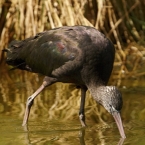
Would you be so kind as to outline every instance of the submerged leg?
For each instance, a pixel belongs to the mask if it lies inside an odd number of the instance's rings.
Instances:
[[[36,96],[46,87],[56,82],[56,79],[55,78],[45,77],[41,86],[27,99],[26,108],[23,120],[23,122],[22,126],[26,125],[28,121],[30,111],[31,107],[33,104],[33,102]]]
[[[81,87],[81,101],[79,115],[80,121],[83,127],[85,127],[86,126],[85,121],[84,106],[85,108],[85,100],[87,88],[85,87]]]

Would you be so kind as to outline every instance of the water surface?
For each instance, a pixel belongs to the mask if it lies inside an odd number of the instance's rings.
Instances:
[[[21,71],[15,71],[12,73],[1,73],[0,82],[0,145],[17,145],[15,144],[24,145],[122,145],[120,144],[129,145],[145,145],[145,89],[136,86],[131,88],[127,87],[120,88],[123,96],[124,103],[123,108],[121,113],[126,135],[128,137],[124,140],[120,140],[120,136],[114,120],[112,116],[102,107],[95,102],[92,98],[88,92],[87,94],[86,107],[86,122],[88,126],[87,128],[83,129],[81,127],[78,116],[80,100],[80,90],[76,89],[74,85],[65,85],[61,83],[58,83],[49,87],[39,95],[35,100],[31,110],[28,127],[21,127],[25,108],[25,103],[27,99],[40,85],[42,81],[42,76],[37,77],[35,74],[25,73]]]

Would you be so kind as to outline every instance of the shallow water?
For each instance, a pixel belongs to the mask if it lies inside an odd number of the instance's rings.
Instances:
[[[145,145],[145,89],[137,87],[121,89],[123,97],[124,103],[123,108],[121,113],[124,127],[127,138],[124,140],[120,139],[120,135],[112,116],[102,107],[95,102],[87,92],[86,109],[86,122],[88,126],[87,128],[83,129],[81,127],[78,116],[80,99],[80,91],[72,85],[66,85],[58,83],[49,87],[44,91],[35,99],[34,104],[31,110],[28,126],[29,127],[25,128],[21,126],[25,107],[25,103],[27,99],[38,87],[41,83],[42,79],[41,75],[40,78],[35,75],[27,73],[22,74],[22,72],[14,71],[11,75],[4,73],[1,75],[0,84],[0,145],[66,145],[122,145],[120,144],[129,145]]]

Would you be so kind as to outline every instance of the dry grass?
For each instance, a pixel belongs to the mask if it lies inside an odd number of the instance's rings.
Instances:
[[[22,40],[30,36],[42,31],[66,25],[70,26],[77,25],[82,25],[93,26],[101,31],[111,39],[114,44],[116,48],[116,58],[114,66],[114,71],[112,79],[117,80],[116,83],[119,86],[121,82],[122,78],[128,78],[132,77],[136,78],[140,77],[145,76],[145,69],[141,66],[145,65],[145,27],[145,1],[141,0],[127,0],[129,1],[121,0],[105,0],[103,1],[97,0],[37,0],[1,0],[0,5],[0,50],[6,47],[11,40],[16,39]],[[0,51],[0,57],[1,63],[4,58],[4,55],[2,51]]]
[[[110,38],[116,48],[116,56],[113,74],[111,80],[111,84],[120,86],[122,82],[122,79],[140,79],[145,76],[145,5],[145,1],[143,0],[94,0],[0,0],[0,59],[1,63],[0,74],[0,80],[0,88],[3,102],[2,104],[5,111],[5,104],[13,110],[19,113],[21,119],[24,113],[26,97],[32,94],[38,86],[39,81],[39,77],[33,74],[30,76],[30,72],[19,71],[15,71],[15,73],[9,73],[5,67],[3,67],[4,54],[1,50],[6,47],[11,40],[16,39],[21,40],[36,34],[38,32],[66,25],[70,26],[77,25],[81,25],[94,26]],[[31,112],[31,118],[36,118],[37,115],[46,115],[50,119],[60,115],[62,118],[67,119],[71,116],[76,116],[79,106],[79,101],[80,92],[77,90],[69,89],[67,85],[57,84],[54,89],[50,89],[42,93],[43,99],[39,96],[36,100],[33,108]],[[87,115],[98,112],[98,120],[103,120],[101,116],[104,114],[104,110],[96,107],[90,95],[87,99],[86,110]],[[21,84],[26,86],[15,86],[17,82],[24,82]],[[11,92],[12,90],[16,90],[12,93],[16,95],[13,96]],[[73,108],[70,104],[77,107],[73,109]],[[65,90],[71,90],[69,93]],[[48,109],[48,102],[50,107]],[[70,107],[68,109],[68,103]],[[19,107],[17,109],[15,105]]]

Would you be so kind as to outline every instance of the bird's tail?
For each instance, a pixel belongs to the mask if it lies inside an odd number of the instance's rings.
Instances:
[[[6,62],[9,66],[10,65],[14,67],[10,70],[13,70],[17,68],[21,69],[25,69],[26,65],[25,61],[21,58],[20,59],[19,54],[21,50],[21,41],[13,41],[9,44],[8,48],[3,49],[2,51],[6,52],[7,53],[6,58]]]

